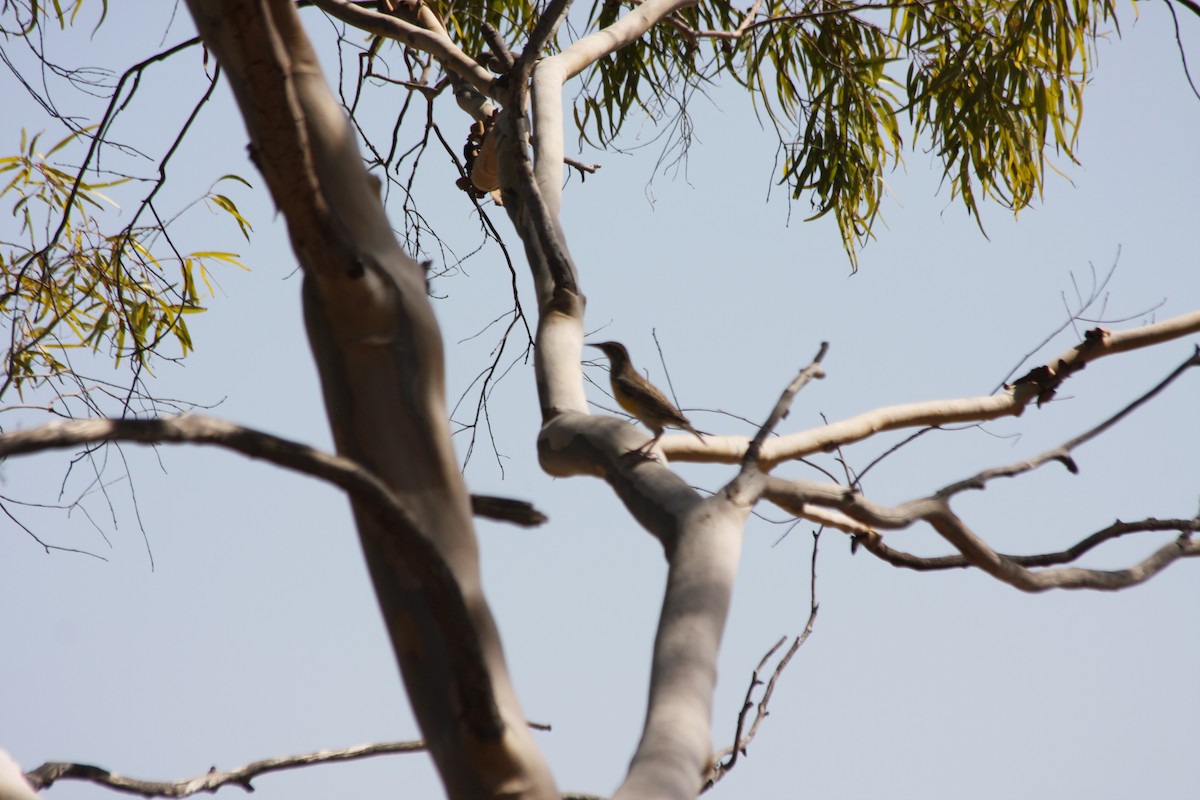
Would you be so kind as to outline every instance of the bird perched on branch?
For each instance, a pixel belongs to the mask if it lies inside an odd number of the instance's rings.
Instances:
[[[610,361],[610,379],[613,395],[621,407],[638,420],[655,434],[651,440],[633,452],[645,452],[654,447],[668,427],[689,431],[703,442],[703,435],[695,429],[686,417],[666,398],[664,394],[638,372],[633,366],[627,350],[620,342],[611,341],[588,345],[602,350]]]

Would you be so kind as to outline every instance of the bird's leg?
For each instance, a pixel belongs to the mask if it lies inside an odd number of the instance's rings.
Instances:
[[[645,458],[653,458],[650,452],[662,437],[664,430],[660,430],[655,433],[653,438],[644,444],[637,448],[627,451],[627,454],[637,454]]]

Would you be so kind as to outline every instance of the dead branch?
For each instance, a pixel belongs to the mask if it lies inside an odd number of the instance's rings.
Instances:
[[[757,462],[762,446],[777,426],[790,412],[791,405],[795,397],[811,380],[823,378],[825,374],[820,365],[829,349],[829,342],[822,342],[816,355],[811,363],[803,369],[781,395],[768,418],[760,428],[748,447],[745,462],[750,463]]]
[[[767,683],[761,699],[756,706],[751,702],[754,690],[763,683],[758,677],[770,659],[786,641],[786,637],[782,638],[765,654],[752,674],[743,705],[738,715],[733,744],[716,753],[713,758],[714,765],[705,780],[704,791],[709,789],[725,776],[737,763],[739,754],[745,754],[749,745],[756,735],[760,726],[769,714],[768,706],[777,682],[799,648],[807,641],[813,630],[819,608],[816,591],[816,570],[820,531],[814,531],[813,536],[813,547],[810,571],[810,613],[802,633],[794,639],[788,650],[776,665]],[[743,734],[746,719],[751,708],[755,708],[755,715],[748,731]]]
[[[866,548],[890,563],[917,569],[941,569],[971,565],[1023,591],[1038,592],[1053,588],[1093,589],[1111,591],[1142,583],[1178,559],[1200,555],[1200,542],[1192,538],[1200,522],[1177,520],[1167,527],[1150,520],[1142,530],[1179,530],[1181,535],[1126,570],[1104,570],[1075,567],[1048,568],[1033,572],[1030,568],[1070,562],[1097,545],[1134,530],[1120,523],[1086,538],[1066,552],[1021,559],[997,553],[950,509],[950,500],[962,491],[983,489],[994,478],[1018,476],[1055,460],[1072,472],[1077,471],[1072,455],[1073,450],[1103,433],[1164,390],[1189,368],[1200,366],[1200,347],[1195,352],[1166,378],[1107,419],[1082,434],[1031,459],[988,470],[948,486],[933,495],[888,508],[872,502],[859,491],[832,484],[769,478],[764,496],[793,513],[804,514],[809,504],[834,508],[869,529],[856,532]],[[901,530],[919,521],[926,521],[958,551],[965,563],[940,559],[925,559],[885,547],[876,528]]]
[[[596,173],[601,168],[601,164],[587,164],[571,157],[564,156],[564,164],[574,169],[579,172],[581,180],[585,180],[587,175]]]
[[[1086,537],[1065,550],[1040,554],[1018,555],[1000,554],[1002,558],[1024,567],[1045,567],[1071,563],[1105,542],[1132,534],[1152,532],[1179,532],[1181,539],[1200,531],[1200,516],[1190,519],[1163,519],[1151,518],[1129,522],[1118,521]],[[874,555],[894,566],[921,571],[933,571],[972,567],[972,563],[964,555],[951,555],[928,557],[917,556],[888,546],[878,532],[869,529],[855,536],[855,543]]]
[[[479,92],[486,95],[490,93],[493,80],[493,75],[460,49],[447,35],[445,30],[432,26],[416,25],[396,17],[380,13],[346,0],[313,0],[313,4],[326,13],[356,28],[375,35],[393,39],[434,56],[450,71],[468,82]]]
[[[765,486],[762,480],[764,474],[759,465],[759,457],[764,443],[778,425],[788,414],[795,397],[811,380],[823,378],[824,374],[821,364],[829,348],[829,343],[822,341],[818,352],[811,363],[800,371],[782,393],[765,421],[759,428],[746,450],[739,472],[727,485],[725,492],[732,498],[740,497],[752,505]]]
[[[477,516],[508,522],[525,527],[536,527],[546,522],[549,518],[531,503],[514,499],[492,496],[471,494],[472,512]]]
[[[92,765],[67,762],[48,762],[25,774],[26,778],[36,790],[44,790],[60,780],[77,780],[90,782],[116,791],[148,797],[162,797],[183,798],[202,792],[213,793],[226,786],[236,786],[249,793],[255,789],[251,781],[259,776],[280,771],[322,764],[361,759],[385,754],[422,752],[426,750],[425,742],[419,740],[361,745],[340,749],[329,749],[303,754],[259,760],[227,771],[219,771],[214,768],[202,775],[177,781],[152,781],[129,777]]]

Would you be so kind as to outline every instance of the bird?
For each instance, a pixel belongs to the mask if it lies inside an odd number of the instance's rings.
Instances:
[[[676,407],[668,400],[664,394],[634,368],[627,350],[620,342],[608,341],[588,345],[603,351],[610,361],[610,379],[613,395],[620,406],[654,433],[654,438],[633,452],[645,452],[655,447],[667,427],[689,431],[703,442],[705,438]]]

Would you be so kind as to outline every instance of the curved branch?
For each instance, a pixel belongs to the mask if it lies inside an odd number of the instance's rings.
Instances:
[[[269,434],[224,421],[197,415],[184,415],[150,420],[128,419],[107,419],[58,422],[22,431],[0,434],[0,459],[97,443],[122,441],[153,445],[187,443],[217,446],[331,483],[355,498],[376,506],[380,515],[406,515],[393,493],[375,476],[352,460]],[[472,509],[476,516],[532,527],[547,522],[547,517],[529,502],[487,495],[471,495]]]
[[[1038,592],[1056,588],[1114,591],[1144,582],[1179,559],[1200,556],[1200,541],[1191,538],[1200,528],[1200,520],[1148,521],[1143,528],[1141,523],[1118,523],[1085,539],[1064,552],[1030,556],[1008,556],[995,551],[949,509],[948,498],[937,496],[915,500],[895,507],[887,507],[874,503],[856,491],[833,485],[768,477],[764,496],[786,510],[809,517],[808,505],[833,506],[858,523],[860,529],[851,531],[847,526],[832,525],[856,534],[856,541],[882,559],[896,565],[918,570],[930,570],[975,567],[1023,591]],[[1148,557],[1126,569],[1106,570],[1077,567],[1057,567],[1036,571],[1030,568],[1070,562],[1103,542],[1139,530],[1180,530],[1180,537],[1160,547]],[[901,530],[923,521],[928,523],[962,555],[924,558],[885,546],[877,529]]]
[[[933,495],[890,508],[873,503],[855,489],[826,484],[769,478],[764,495],[781,506],[802,514],[809,503],[834,508],[866,526],[895,529],[906,528],[921,520],[927,522],[961,554],[962,560],[924,559],[886,547],[875,530],[860,531],[863,545],[886,561],[915,569],[940,569],[972,565],[1023,591],[1038,592],[1053,588],[1084,588],[1111,591],[1142,583],[1178,559],[1200,555],[1200,543],[1190,537],[1200,526],[1200,520],[1166,528],[1180,530],[1181,536],[1126,570],[1107,570],[1065,567],[1034,572],[1029,567],[1065,562],[1055,553],[1024,560],[997,553],[950,509],[950,500],[962,491],[983,489],[991,479],[1021,475],[1052,461],[1063,463],[1072,473],[1076,471],[1071,451],[1110,428],[1166,388],[1186,370],[1200,365],[1200,347],[1165,379],[1106,420],[1065,443],[1029,460],[988,470],[948,486]],[[1066,552],[1069,561],[1106,540],[1131,531],[1116,527],[1087,538]]]
[[[1179,559],[1200,556],[1200,541],[1193,540],[1188,533],[1158,548],[1149,556],[1126,569],[1106,570],[1077,567],[1064,567],[1033,571],[994,551],[953,513],[947,508],[940,513],[929,518],[928,522],[973,564],[998,579],[1023,591],[1034,593],[1052,589],[1090,589],[1104,591],[1115,591],[1145,582]]]
[[[344,22],[363,31],[399,41],[413,48],[433,55],[450,71],[468,82],[482,94],[492,96],[494,75],[464,52],[441,30],[431,30],[344,0],[311,0],[314,6]]]
[[[1168,0],[1168,5],[1173,2],[1183,6],[1198,17],[1200,17],[1200,2],[1196,2],[1196,0]]]
[[[1065,550],[1048,553],[1025,555],[1000,554],[1002,558],[1024,567],[1046,567],[1070,563],[1107,541],[1135,533],[1177,531],[1184,537],[1191,533],[1200,532],[1200,517],[1190,519],[1165,519],[1149,518],[1144,520],[1129,522],[1118,521],[1086,537]],[[880,559],[895,566],[920,571],[935,571],[966,568],[974,566],[963,554],[928,557],[919,556],[888,546],[877,531],[867,529],[855,535],[855,542]]]
[[[697,0],[648,0],[636,6],[611,25],[577,40],[558,54],[541,60],[532,70],[531,91],[532,128],[536,141],[536,181],[548,207],[556,217],[560,208],[565,150],[564,143],[562,89],[565,82],[602,58],[634,42],[654,25],[676,11],[696,4]]]
[[[565,80],[577,75],[597,61],[629,45],[638,39],[656,24],[675,12],[697,4],[698,0],[647,0],[636,5],[611,25],[577,40],[552,59],[560,65]]]
[[[146,444],[195,444],[221,447],[332,483],[340,488],[402,534],[396,537],[396,546],[414,561],[412,566],[427,584],[426,589],[444,601],[447,609],[465,610],[459,586],[441,556],[389,488],[377,477],[350,459],[320,451],[306,445],[221,420],[186,413],[180,416],[148,420],[132,419],[105,419],[50,423],[39,427],[0,435],[0,458],[105,442],[128,442]],[[465,619],[446,622],[473,641],[469,621]]]

